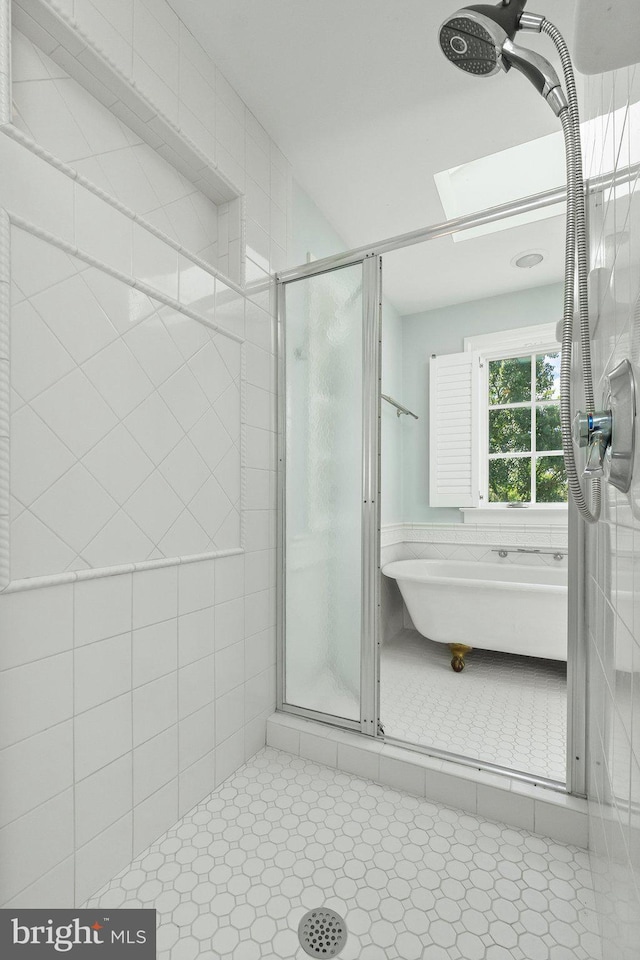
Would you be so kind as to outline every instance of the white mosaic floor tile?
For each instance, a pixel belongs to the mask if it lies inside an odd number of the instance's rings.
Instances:
[[[451,654],[447,646],[427,640],[414,630],[404,630],[382,647],[380,678],[381,701],[380,716],[386,735],[408,742],[433,747],[513,769],[564,782],[566,766],[566,663],[476,649],[467,656],[465,670],[457,675],[450,667]]]
[[[345,917],[349,936],[340,956],[346,960],[601,960],[587,852],[413,797],[267,747],[146,850],[86,904],[91,907],[155,907],[158,911],[158,960],[306,960],[297,938],[298,922],[308,910],[324,905]]]

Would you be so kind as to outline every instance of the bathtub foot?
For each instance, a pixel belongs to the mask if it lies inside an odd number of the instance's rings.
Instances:
[[[451,667],[456,672],[462,672],[465,666],[465,657],[472,649],[471,647],[463,644],[448,644],[452,654]]]

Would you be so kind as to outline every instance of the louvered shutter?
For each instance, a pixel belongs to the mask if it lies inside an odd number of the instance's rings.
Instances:
[[[479,493],[479,407],[478,386],[479,362],[477,353],[465,352],[457,354],[432,357],[430,363],[430,403],[429,424],[430,444],[430,485],[429,502],[431,507],[473,507],[478,505]]]

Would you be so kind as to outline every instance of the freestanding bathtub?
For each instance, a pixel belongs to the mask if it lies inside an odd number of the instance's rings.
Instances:
[[[383,574],[396,580],[415,627],[425,638],[449,645],[453,654],[452,667],[458,672],[464,668],[464,656],[473,647],[548,659],[567,660],[567,571],[563,568],[495,563],[414,559],[390,562],[382,568]]]

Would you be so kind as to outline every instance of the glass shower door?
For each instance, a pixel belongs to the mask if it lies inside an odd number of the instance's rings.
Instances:
[[[373,332],[377,355],[378,312],[368,286],[377,282],[376,263],[362,262],[281,284],[281,375],[285,385],[281,392],[280,448],[283,524],[281,531],[281,608],[282,652],[281,703],[287,708],[310,716],[321,713],[362,729],[363,718],[373,727],[371,697],[362,677],[374,659],[368,652],[375,642],[367,552],[377,509],[377,448],[375,470],[371,471],[371,428],[367,425],[373,399],[377,407],[377,385],[368,373]]]

